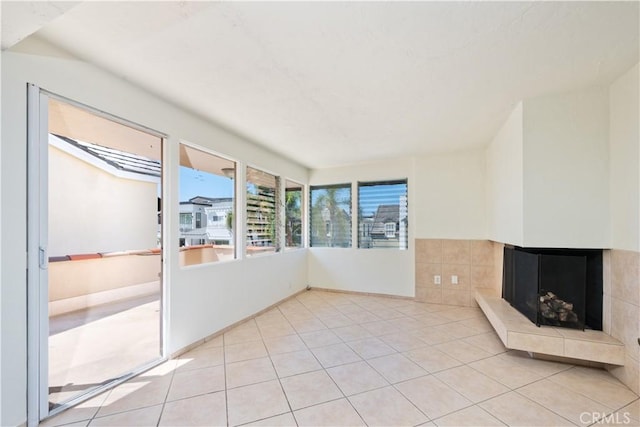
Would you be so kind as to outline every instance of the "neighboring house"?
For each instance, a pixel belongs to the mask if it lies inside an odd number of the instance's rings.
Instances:
[[[232,212],[233,204],[233,198],[213,198],[201,196],[197,196],[180,203],[179,215],[180,217],[180,246],[189,246],[205,244],[232,244],[232,234],[228,226],[227,216]]]
[[[49,137],[49,241],[49,256],[89,253],[99,253],[154,248],[158,246],[158,192],[161,174],[160,162],[127,152],[52,134]]]

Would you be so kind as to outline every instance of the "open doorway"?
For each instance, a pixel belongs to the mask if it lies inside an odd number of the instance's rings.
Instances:
[[[162,283],[162,137],[42,92],[39,97],[40,111],[37,165],[30,164],[30,177],[40,174],[40,179],[31,180],[30,192],[36,191],[41,195],[36,207],[30,197],[30,212],[38,212],[28,220],[38,222],[39,275],[37,282],[40,303],[28,309],[38,311],[39,323],[39,420],[123,380],[162,359],[163,288]],[[34,250],[31,237],[29,249]],[[35,285],[31,276],[30,287]]]

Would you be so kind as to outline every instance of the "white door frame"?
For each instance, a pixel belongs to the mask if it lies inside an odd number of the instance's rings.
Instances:
[[[28,337],[27,379],[28,395],[27,409],[29,426],[37,425],[41,419],[48,415],[48,346],[48,317],[40,314],[48,312],[48,258],[47,249],[41,242],[48,242],[48,190],[48,148],[42,144],[48,140],[48,97],[41,92],[39,87],[29,84],[28,89],[28,128],[27,132],[28,158],[27,227],[27,267]]]
[[[129,379],[165,361],[167,352],[167,275],[164,237],[161,252],[160,347],[161,357],[102,386],[98,387],[63,404],[53,410],[49,410],[48,358],[49,317],[48,312],[48,253],[46,245],[48,241],[48,103],[51,97],[126,126],[140,130],[163,140],[161,154],[163,159],[168,148],[166,135],[46,91],[35,85],[28,83],[27,149],[28,171],[27,196],[27,402],[27,426],[35,427],[44,419]],[[163,166],[161,180],[163,201],[165,200],[168,193]],[[163,202],[162,213],[162,236],[166,235],[165,207]]]

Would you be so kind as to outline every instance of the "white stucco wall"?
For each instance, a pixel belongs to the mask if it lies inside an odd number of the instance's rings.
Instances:
[[[465,239],[487,239],[486,213],[485,176],[486,171],[484,150],[470,150],[416,157],[415,162],[414,196],[409,202],[415,206],[415,215],[413,223],[416,238]]]
[[[609,158],[608,149],[609,127],[608,91],[606,87],[594,87],[585,90],[541,97],[527,100],[523,104],[524,120],[523,124],[524,194],[523,206],[524,236],[524,245],[532,247],[561,247],[600,248],[609,246]]]
[[[524,190],[523,181],[523,135],[522,131],[523,117],[523,110],[522,103],[518,103],[487,148],[486,153],[486,180],[488,236],[492,240],[517,245],[523,245],[523,194]]]
[[[59,256],[73,254],[110,252],[141,249],[151,249],[157,247],[157,183],[120,178],[50,145],[49,154],[49,256]]]
[[[609,89],[610,123],[609,135],[610,151],[610,204],[611,226],[611,248],[618,249],[640,251],[640,167],[639,96],[640,92],[639,83],[640,68],[637,64],[613,83]]]
[[[56,56],[55,52],[21,53],[3,51],[2,56],[2,127],[0,197],[2,208],[1,234],[2,270],[0,274],[0,296],[2,325],[11,324],[11,328],[4,328],[0,337],[2,392],[0,425],[19,425],[26,421],[27,373],[26,369],[27,325],[22,319],[26,319],[26,220],[27,175],[26,144],[27,120],[26,87],[28,81],[50,91],[169,135],[163,158],[166,178],[163,201],[170,208],[165,217],[165,282],[168,286],[168,326],[166,346],[169,354],[185,346],[286,297],[306,286],[306,249],[248,259],[183,268],[178,268],[178,137],[229,156],[241,162],[248,162],[306,185],[308,178],[307,169],[177,108],[130,84],[81,61]]]

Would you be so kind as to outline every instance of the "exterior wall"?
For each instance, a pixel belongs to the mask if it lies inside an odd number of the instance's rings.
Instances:
[[[523,108],[521,102],[514,109],[487,148],[486,153],[486,171],[488,235],[491,240],[522,246],[523,242],[523,207],[524,189],[523,136],[522,132],[523,120]]]
[[[502,254],[501,249],[504,245],[486,240],[423,239],[416,239],[415,271],[416,291],[416,299],[429,303],[438,303],[462,306],[477,306],[474,296],[477,289],[488,290],[495,295],[500,295],[501,289]],[[441,284],[434,284],[434,275],[441,276]],[[458,283],[454,284],[451,279],[453,275],[457,276]]]
[[[609,204],[608,128],[609,124],[608,109],[609,102],[606,88],[596,87],[586,90],[525,100],[523,107],[524,167],[524,188],[523,211],[524,233],[523,240],[524,246],[535,247],[603,248],[609,245]]]
[[[639,231],[640,211],[640,127],[638,119],[640,115],[639,100],[640,67],[636,65],[612,84],[609,91],[610,111],[610,189],[611,243],[612,251],[605,251],[605,287],[604,291],[605,317],[605,330],[625,344],[626,358],[625,367],[611,367],[611,372],[638,394],[640,390],[640,347],[637,340],[640,335],[640,239]]]
[[[59,256],[83,253],[100,253],[139,249],[149,249],[157,247],[157,183],[118,178],[50,145],[49,152],[49,256]]]
[[[167,295],[168,325],[165,344],[168,355],[259,311],[305,288],[307,281],[307,251],[303,249],[264,256],[183,268],[179,267],[178,173],[179,165],[179,138],[220,153],[224,153],[243,164],[247,162],[304,184],[308,182],[308,170],[303,167],[205,121],[97,68],[77,60],[56,56],[55,49],[47,50],[42,42],[37,50],[27,43],[21,46],[22,52],[2,51],[2,103],[0,159],[2,219],[0,226],[2,261],[0,280],[1,321],[3,325],[12,324],[0,335],[2,391],[0,425],[20,425],[26,421],[27,378],[27,323],[16,319],[27,319],[26,274],[27,181],[23,178],[27,176],[27,113],[26,87],[29,82],[55,93],[169,135],[163,154],[165,174],[163,202],[167,208],[163,226],[165,256],[163,272]]]

